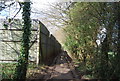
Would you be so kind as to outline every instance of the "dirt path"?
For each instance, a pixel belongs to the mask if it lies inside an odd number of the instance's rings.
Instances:
[[[66,52],[63,52],[57,56],[54,61],[52,65],[50,66],[45,66],[43,70],[42,68],[40,71],[41,72],[35,75],[33,75],[35,76],[31,78],[39,79],[37,80],[39,81],[54,81],[58,80],[62,81],[60,80],[65,81],[77,81],[78,80],[79,81],[80,78],[77,73],[72,62],[72,59],[68,56]]]

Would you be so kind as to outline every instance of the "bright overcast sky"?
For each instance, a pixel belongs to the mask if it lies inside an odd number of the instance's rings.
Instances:
[[[33,4],[31,5],[33,13],[34,12],[36,12],[40,13],[40,11],[43,11],[49,8],[48,4],[51,3],[57,2],[59,0],[31,0]],[[8,17],[12,17],[17,11],[15,8],[15,7],[11,8],[8,8],[0,12],[0,18],[6,18],[6,15]],[[17,17],[21,17],[21,13],[17,15]],[[32,19],[34,16],[34,14],[32,14]],[[39,13],[38,15],[40,15]],[[8,2],[8,4],[9,4],[9,3]]]
[[[45,9],[48,3],[53,3],[57,1],[55,0],[30,0],[33,2],[33,6],[38,9]]]
[[[32,1],[32,5],[31,6],[32,10],[30,11],[35,12],[37,12],[37,14],[33,13],[31,13],[31,18],[34,19],[39,19],[42,21],[44,20],[41,20],[41,17],[45,16],[43,15],[45,14],[41,13],[41,11],[45,12],[43,11],[49,9],[49,8],[51,6],[47,5],[58,1],[59,0],[30,0]],[[17,2],[16,4],[17,6],[14,6],[10,8],[8,8],[0,12],[0,18],[4,19],[8,17],[9,18],[13,18],[15,14],[16,14],[19,9],[19,6]],[[20,13],[19,11],[19,14],[14,18],[22,18],[22,13],[21,15],[22,11],[22,9]],[[48,24],[43,22],[50,30],[54,30],[51,28],[54,28],[49,25],[46,25]],[[8,2],[7,4],[9,4]],[[17,9],[15,8],[17,7]]]

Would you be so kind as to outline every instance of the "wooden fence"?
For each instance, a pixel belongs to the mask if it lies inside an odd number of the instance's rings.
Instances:
[[[0,19],[0,23],[1,21],[0,26],[0,62],[4,63],[5,61],[5,63],[12,62],[17,62],[18,57],[20,53],[21,43],[22,33],[23,29],[22,28],[22,20],[18,19],[14,19],[12,23],[10,23],[6,20],[4,19]],[[35,20],[32,20],[31,35],[30,44],[30,48],[29,53],[30,51],[29,58],[30,62],[36,61],[37,56],[37,52],[40,51],[36,48],[39,47],[39,45],[37,41],[38,40],[37,37],[39,25],[39,21]],[[3,25],[5,21],[8,25],[8,26],[7,30]]]
[[[61,45],[60,44],[52,34],[50,34],[50,33],[44,24],[37,20],[32,20],[32,27],[31,32],[32,30],[32,35],[30,45],[30,56],[35,58],[34,62],[35,60],[37,64],[51,64],[53,60],[56,56],[56,55],[60,53],[61,49]],[[8,28],[9,29],[0,28],[0,31],[3,31],[4,33],[3,39],[1,39],[1,41],[8,44],[7,47],[4,46],[4,44],[2,49],[0,49],[0,52],[4,47],[7,48],[9,48],[8,52],[7,50],[8,53],[7,54],[6,53],[7,57],[9,57],[8,55],[12,55],[10,53],[12,53],[13,56],[15,56],[17,57],[15,57],[12,59],[4,58],[6,59],[0,59],[0,61],[4,62],[7,61],[13,61],[13,62],[17,61],[17,59],[13,59],[18,57],[17,56],[18,56],[20,51],[19,48],[20,50],[20,45],[21,33],[23,29],[21,27],[17,28],[15,27],[19,27],[15,24],[16,25],[12,24],[12,27]],[[12,35],[12,37],[15,38],[11,40],[10,38],[11,38],[11,34],[9,33],[15,33],[15,35]],[[21,24],[20,20],[16,20],[18,24],[19,21],[19,26],[21,26],[20,22]],[[16,44],[18,45],[17,48],[16,48],[12,45]],[[5,55],[4,53],[2,54],[0,55]],[[11,52],[10,51],[10,50],[14,50]],[[35,33],[37,33],[36,35],[35,37]],[[16,37],[17,35],[17,39]],[[16,50],[17,49],[19,50]]]
[[[40,61],[39,59],[40,63],[48,64],[51,64],[53,60],[61,51],[61,45],[60,44],[52,34],[50,34],[50,33],[46,27],[45,25],[40,22],[40,28],[39,43],[40,47],[38,48],[40,48],[39,53],[40,51]]]

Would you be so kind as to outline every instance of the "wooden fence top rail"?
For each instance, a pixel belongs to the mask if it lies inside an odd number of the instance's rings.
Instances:
[[[10,40],[0,40],[3,42],[22,42],[22,41]],[[30,43],[34,42],[38,42],[36,41],[30,41]]]
[[[19,60],[0,60],[1,61],[6,61],[17,62]],[[34,62],[36,61],[29,60],[29,62]]]
[[[23,29],[0,29],[0,30],[4,30],[15,31],[23,31]],[[31,31],[37,31],[39,29],[31,29]]]
[[[0,60],[1,61],[18,61],[16,60]]]

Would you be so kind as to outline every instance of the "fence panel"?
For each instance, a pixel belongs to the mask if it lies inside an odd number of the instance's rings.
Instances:
[[[60,44],[52,34],[50,35],[49,31],[48,30],[45,25],[43,25],[40,21],[40,39],[38,39],[42,42],[40,43],[41,45],[40,46],[41,50],[40,48],[41,53],[40,57],[41,55],[41,63],[48,64],[48,65],[52,63],[52,62],[56,56],[57,55],[58,55],[61,49],[61,48]]]

